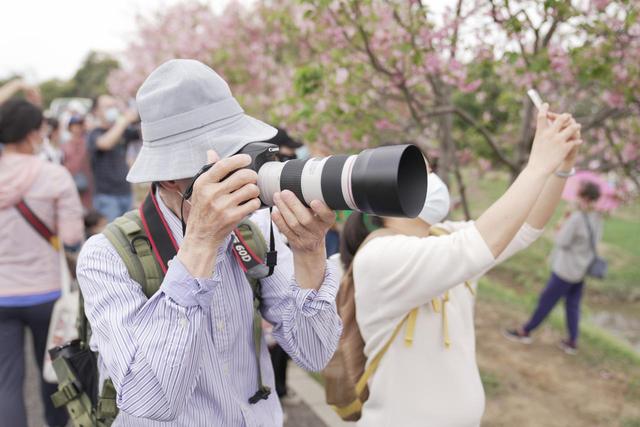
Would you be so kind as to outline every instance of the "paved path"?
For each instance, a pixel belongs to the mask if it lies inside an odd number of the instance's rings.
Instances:
[[[295,405],[282,405],[287,417],[284,427],[338,427],[350,425],[341,422],[324,403],[323,388],[304,372],[291,363],[289,369],[290,386],[301,398],[302,402]],[[26,339],[25,351],[27,356],[26,371],[27,378],[24,393],[27,409],[29,427],[42,427],[44,423],[43,409],[40,397],[40,387],[38,378],[40,374],[35,363],[30,334],[27,334]]]

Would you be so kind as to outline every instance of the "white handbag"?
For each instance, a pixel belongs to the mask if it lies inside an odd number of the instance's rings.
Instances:
[[[79,293],[78,289],[72,290],[72,279],[63,248],[59,253],[61,277],[61,296],[56,302],[53,308],[48,334],[43,367],[43,376],[44,380],[50,383],[56,383],[58,382],[48,350],[61,345],[78,337],[76,325],[76,321],[79,308]]]

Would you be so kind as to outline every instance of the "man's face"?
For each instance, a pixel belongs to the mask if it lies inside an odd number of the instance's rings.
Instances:
[[[112,118],[113,112],[115,111],[119,113],[117,102],[115,98],[109,95],[103,95],[98,98],[98,108],[97,110],[98,116],[103,123],[104,124],[109,124],[113,123]]]
[[[180,218],[181,211],[180,213],[181,208],[184,221],[186,222],[189,216],[191,206],[190,201],[186,200],[183,201],[183,195],[191,183],[191,179],[189,178],[166,182],[161,182],[160,184],[162,191],[163,199],[169,208]]]
[[[77,137],[82,135],[84,131],[84,126],[82,123],[78,123],[70,126],[69,127],[69,131],[72,135]]]

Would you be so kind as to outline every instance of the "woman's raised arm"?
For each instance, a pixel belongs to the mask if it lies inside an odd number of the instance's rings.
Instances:
[[[580,139],[575,137],[579,132],[580,126],[567,114],[558,115],[552,124],[548,122],[548,105],[544,104],[539,112],[537,120],[537,128],[528,164],[509,188],[497,201],[484,212],[476,222],[476,227],[489,247],[494,257],[498,257],[530,215],[550,177],[569,155],[571,151],[581,143]],[[539,217],[544,220],[544,214]]]

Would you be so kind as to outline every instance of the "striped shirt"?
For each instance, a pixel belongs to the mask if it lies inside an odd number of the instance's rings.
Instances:
[[[231,237],[220,247],[212,278],[193,278],[176,257],[171,262],[159,291],[147,300],[140,285],[129,277],[126,267],[104,235],[99,234],[88,240],[80,255],[77,270],[80,285],[85,301],[85,310],[92,329],[91,348],[99,353],[101,381],[110,376],[117,391],[117,404],[120,410],[114,426],[281,426],[283,422],[281,406],[275,393],[255,404],[249,404],[248,399],[257,391],[257,370],[252,327],[253,314],[251,289],[231,250]],[[278,264],[272,276],[262,280],[262,316],[274,325],[273,336],[301,368],[313,371],[321,370],[332,356],[337,346],[342,327],[335,305],[335,297],[338,287],[337,274],[328,263],[322,286],[317,290],[299,288],[294,278],[292,254],[276,232]],[[158,197],[159,206],[178,244],[182,241],[181,222]],[[274,379],[269,354],[263,338],[260,362],[265,384],[274,389]],[[258,211],[253,218],[267,236],[269,221],[268,211]]]

